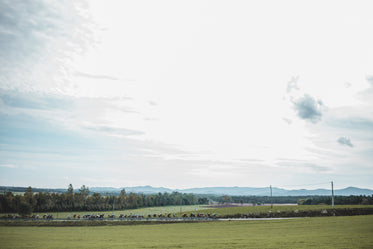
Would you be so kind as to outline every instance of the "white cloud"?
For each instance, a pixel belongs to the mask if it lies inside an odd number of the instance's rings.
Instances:
[[[339,138],[338,138],[337,142],[342,145],[345,145],[350,147],[354,147],[354,145],[352,144],[350,139],[345,137],[341,137]]]
[[[322,117],[322,110],[323,104],[321,100],[316,100],[312,97],[306,94],[302,97],[294,101],[294,108],[297,112],[298,116],[303,119],[311,121],[312,123],[316,123],[320,121]]]
[[[2,127],[11,129],[13,124],[21,124],[16,133],[1,131],[1,145],[12,142],[13,153],[3,153],[14,166],[20,159],[25,164],[35,165],[42,160],[56,163],[62,172],[52,168],[48,173],[69,176],[71,169],[63,164],[75,162],[73,166],[83,172],[91,165],[91,170],[86,179],[93,183],[98,173],[104,172],[102,184],[126,182],[134,185],[142,183],[156,185],[181,186],[223,183],[227,185],[253,184],[257,186],[284,182],[303,183],[309,177],[316,179],[321,176],[326,179],[334,173],[349,175],[348,163],[358,162],[357,169],[367,176],[367,151],[371,150],[371,139],[367,135],[372,119],[372,90],[366,86],[370,82],[373,36],[367,31],[373,24],[368,1],[360,5],[343,2],[300,4],[292,1],[246,2],[202,1],[186,3],[170,1],[152,2],[95,1],[79,2],[66,0],[57,3],[40,1],[22,2],[4,1],[0,4],[0,78]],[[32,129],[35,140],[33,149],[23,155],[25,141],[17,135]],[[345,133],[356,147],[343,153],[336,139]],[[61,142],[42,143],[54,130]],[[51,152],[59,155],[59,162],[52,158]],[[239,159],[257,160],[245,163]],[[93,149],[85,149],[91,142]],[[65,144],[71,144],[71,148],[66,150]]]
[[[14,169],[18,168],[18,166],[11,164],[0,164],[0,167]]]
[[[366,77],[366,79],[368,82],[369,83],[372,85],[373,88],[373,75],[370,75]]]
[[[58,93],[66,87],[64,84],[68,84],[69,72],[71,69],[71,60],[87,51],[94,41],[93,24],[90,20],[85,9],[87,7],[84,1],[73,1],[67,0],[55,2],[48,2],[40,0],[30,2],[28,1],[1,1],[0,8],[0,65],[1,63],[0,72],[1,76],[0,81],[0,89],[13,89],[30,92],[37,91]]]

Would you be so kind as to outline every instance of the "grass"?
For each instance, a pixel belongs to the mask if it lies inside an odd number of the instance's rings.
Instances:
[[[202,212],[203,213],[218,214],[218,217],[241,217],[241,215],[254,214],[263,214],[259,217],[265,217],[270,212],[274,213],[289,212],[295,216],[296,212],[309,211],[319,211],[332,209],[330,205],[285,205],[287,206],[280,205],[278,206],[274,205],[272,209],[270,206],[244,206],[238,207],[216,208],[209,208],[205,205],[192,205],[188,206],[174,206],[152,207],[134,209],[110,211],[90,211],[68,212],[53,212],[48,214],[53,214],[54,218],[66,219],[70,214],[71,218],[74,214],[82,216],[85,214],[100,214],[104,213],[106,218],[110,214],[114,213],[117,217],[121,214],[127,215],[132,214],[136,215],[161,214],[166,214],[170,213],[175,214],[180,218],[182,213],[188,213],[186,214]],[[366,209],[368,208],[373,209],[373,205],[336,205],[333,209]],[[14,214],[0,214],[0,217],[8,216]],[[37,214],[41,217],[47,213],[33,213]],[[180,208],[182,212],[180,213]]]
[[[69,227],[0,227],[0,242],[1,248],[87,248],[373,248],[373,215],[366,216],[336,217],[305,218],[288,220],[256,221],[242,221],[198,223],[167,224],[124,226]]]
[[[100,214],[104,213],[106,218],[110,214],[114,213],[117,217],[121,214],[127,215],[132,214],[140,215],[157,214],[180,213],[180,207],[182,212],[195,212],[200,210],[204,210],[208,207],[204,205],[188,205],[184,206],[173,206],[151,207],[134,209],[109,211],[82,211],[60,212],[46,212],[40,213],[36,212],[32,214],[42,216],[47,213],[52,215],[56,218],[67,218],[68,215],[72,216],[74,214],[83,216],[85,214]],[[8,215],[8,214],[0,214],[0,217]]]
[[[318,210],[331,209],[331,205],[289,205],[283,206],[279,205],[279,206],[274,205],[272,209],[270,206],[247,206],[237,207],[221,208],[207,209],[203,211],[205,212],[212,213],[216,213],[220,216],[226,216],[238,214],[246,214],[253,213],[255,214],[271,212],[296,212],[296,210],[301,211],[307,211]],[[373,208],[373,205],[335,205],[334,209],[345,209],[366,208]]]

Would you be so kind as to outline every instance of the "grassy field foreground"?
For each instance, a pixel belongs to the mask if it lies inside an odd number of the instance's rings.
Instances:
[[[176,214],[179,218],[183,212],[188,214],[193,213],[209,213],[211,214],[216,213],[220,217],[234,217],[238,218],[244,215],[263,214],[262,217],[266,217],[269,212],[276,213],[282,213],[289,212],[293,218],[298,212],[317,211],[328,210],[332,209],[330,205],[274,205],[272,209],[270,206],[244,206],[220,208],[210,208],[206,205],[187,205],[185,206],[173,206],[151,207],[124,210],[94,211],[48,212],[35,212],[34,215],[38,215],[41,217],[45,214],[51,214],[58,219],[65,219],[69,216],[78,215],[82,216],[85,214],[105,214],[105,217],[113,213],[117,218],[121,214],[129,215],[132,214],[143,215],[147,216],[149,214],[167,214],[169,213]],[[348,209],[373,209],[373,205],[336,205],[333,209],[337,210]],[[0,217],[14,216],[18,214],[10,213],[0,213]]]
[[[187,224],[140,225],[132,226],[108,226],[86,227],[0,227],[0,238],[1,248],[373,248],[373,215],[366,216],[336,217],[306,218],[284,220],[258,221],[231,221]]]

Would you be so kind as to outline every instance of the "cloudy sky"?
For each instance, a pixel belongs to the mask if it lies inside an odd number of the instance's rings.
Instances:
[[[66,188],[70,182],[76,187],[83,185],[117,187],[147,185],[180,188],[211,186],[233,186],[303,188],[328,187],[331,180],[337,189],[350,186],[373,188],[373,28],[372,1],[187,1],[50,1],[36,0],[30,1],[0,0],[0,185]]]

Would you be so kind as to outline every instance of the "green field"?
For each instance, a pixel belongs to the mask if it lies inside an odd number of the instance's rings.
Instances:
[[[151,207],[135,209],[108,211],[90,211],[74,212],[52,213],[55,217],[64,218],[68,216],[66,215],[80,214],[81,216],[85,214],[99,214],[104,213],[105,217],[110,214],[115,214],[117,218],[120,214],[129,215],[131,214],[138,215],[158,214],[179,213],[180,211],[185,212],[194,212],[200,210],[206,209],[206,206],[198,205],[190,205],[188,206],[171,206],[155,207]],[[44,213],[40,213],[41,215]]]
[[[173,206],[153,207],[134,209],[110,211],[90,211],[68,212],[53,212],[48,214],[53,214],[54,218],[67,218],[69,214],[72,218],[74,214],[83,216],[85,214],[100,214],[104,213],[106,218],[110,214],[114,213],[117,217],[121,214],[127,215],[132,214],[136,215],[161,214],[167,214],[169,213],[176,214],[180,217],[182,212],[187,214],[200,212],[203,213],[217,214],[221,217],[232,217],[238,214],[242,215],[249,214],[263,214],[271,212],[275,213],[284,212],[297,212],[313,210],[324,210],[331,209],[331,205],[284,205],[286,206],[278,205],[274,205],[272,209],[270,206],[246,206],[223,208],[209,208],[205,205],[187,205],[185,206]],[[336,205],[334,209],[346,209],[373,208],[373,205]],[[47,213],[33,213],[42,216]],[[1,217],[14,214],[0,214]]]
[[[74,214],[83,216],[85,214],[105,214],[105,217],[110,214],[115,214],[117,218],[121,214],[127,215],[131,214],[140,215],[157,214],[180,213],[180,209],[182,213],[187,212],[195,212],[206,209],[208,207],[204,205],[187,205],[183,206],[169,206],[155,207],[151,207],[135,209],[108,211],[83,211],[61,212],[50,212],[47,214],[51,214],[56,218],[65,218],[69,215],[74,215]],[[35,212],[34,215],[38,214],[42,216],[47,213],[39,213]],[[9,215],[4,213],[0,215],[0,217]],[[9,214],[10,216],[14,214]]]
[[[238,214],[261,213],[274,212],[294,212],[301,211],[324,210],[333,208],[329,205],[277,205],[279,206],[274,205],[273,207],[269,206],[247,206],[237,207],[221,208],[207,209],[203,211],[211,213],[216,213],[220,216],[228,216]],[[334,209],[345,209],[366,208],[373,208],[373,205],[335,205]]]
[[[220,221],[204,223],[195,223],[119,226],[71,227],[0,227],[0,242],[1,248],[132,248],[373,248],[373,215],[366,216],[336,217],[305,218],[284,220],[248,221]]]

